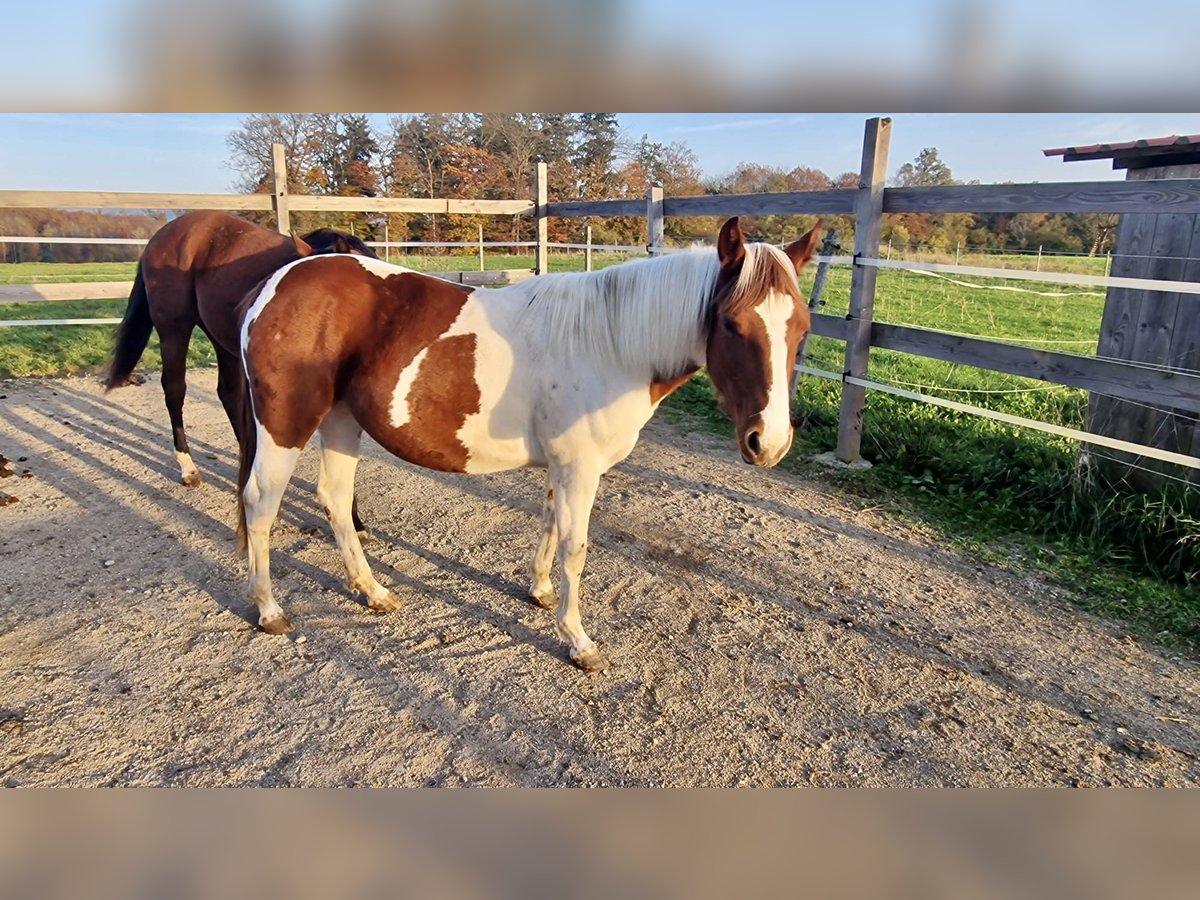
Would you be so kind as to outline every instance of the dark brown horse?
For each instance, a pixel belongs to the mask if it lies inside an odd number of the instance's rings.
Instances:
[[[190,212],[168,223],[151,238],[141,258],[127,309],[116,334],[113,357],[106,381],[107,390],[126,384],[147,345],[153,328],[159,333],[162,362],[162,384],[183,485],[198,486],[201,477],[191,457],[184,428],[183,411],[187,352],[193,330],[198,325],[210,339],[216,352],[218,367],[218,394],[234,429],[239,434],[238,400],[244,385],[239,343],[239,312],[243,299],[280,267],[314,253],[351,253],[375,258],[375,253],[356,237],[330,229],[319,229],[299,238],[287,236],[224,212]],[[363,528],[355,514],[355,527]]]

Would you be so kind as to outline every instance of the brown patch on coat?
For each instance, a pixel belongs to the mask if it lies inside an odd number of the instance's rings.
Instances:
[[[651,404],[656,406],[665,398],[676,391],[684,384],[698,371],[698,367],[691,367],[682,374],[672,378],[663,378],[656,373],[655,379],[649,386]]]
[[[303,447],[333,405],[344,400],[364,430],[390,451],[416,464],[451,471],[462,471],[467,452],[455,435],[467,416],[479,410],[479,391],[474,379],[474,335],[441,338],[457,318],[471,290],[413,272],[380,277],[349,257],[314,257],[290,270],[277,284],[274,296],[250,327],[248,353],[255,414],[279,446]],[[410,421],[398,430],[390,422],[390,402],[401,372],[425,349],[427,353],[409,395]]]
[[[451,472],[465,472],[469,452],[457,435],[468,416],[479,411],[481,395],[475,376],[476,335],[462,334],[439,339],[429,347],[407,396],[409,419],[400,429],[387,426],[389,434],[372,435],[390,451],[409,461],[427,468]]]

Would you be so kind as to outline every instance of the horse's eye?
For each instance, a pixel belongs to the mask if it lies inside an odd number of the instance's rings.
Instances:
[[[740,330],[735,320],[731,318],[722,318],[722,325],[726,332],[732,335],[740,335]]]

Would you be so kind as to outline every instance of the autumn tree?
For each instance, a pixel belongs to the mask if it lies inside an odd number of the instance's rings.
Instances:
[[[975,223],[972,215],[968,213],[935,214],[902,213],[885,215],[881,232],[882,240],[905,247],[915,245],[940,252],[944,252],[967,243],[969,234]],[[942,160],[936,147],[928,147],[921,150],[915,159],[900,166],[892,180],[894,187],[927,187],[952,185],[957,183],[948,164]]]

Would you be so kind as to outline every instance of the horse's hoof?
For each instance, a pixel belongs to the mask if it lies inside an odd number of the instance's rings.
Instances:
[[[282,635],[292,632],[294,627],[288,618],[284,614],[274,618],[265,620],[260,619],[259,624],[260,629],[267,634],[276,635]]]
[[[364,527],[356,530],[356,534],[361,544],[371,540],[371,533]]]
[[[183,485],[189,487],[194,487],[199,486],[202,482],[201,476],[198,471],[181,476],[180,480]]]
[[[402,604],[390,591],[387,595],[381,598],[368,598],[367,605],[372,611],[383,613],[392,612],[400,609]]]
[[[610,665],[607,658],[594,646],[589,650],[581,652],[570,651],[571,660],[576,666],[585,672],[591,673],[600,672],[608,669]]]
[[[557,599],[553,590],[540,594],[530,590],[529,597],[536,605],[543,609],[550,610],[556,609]]]

